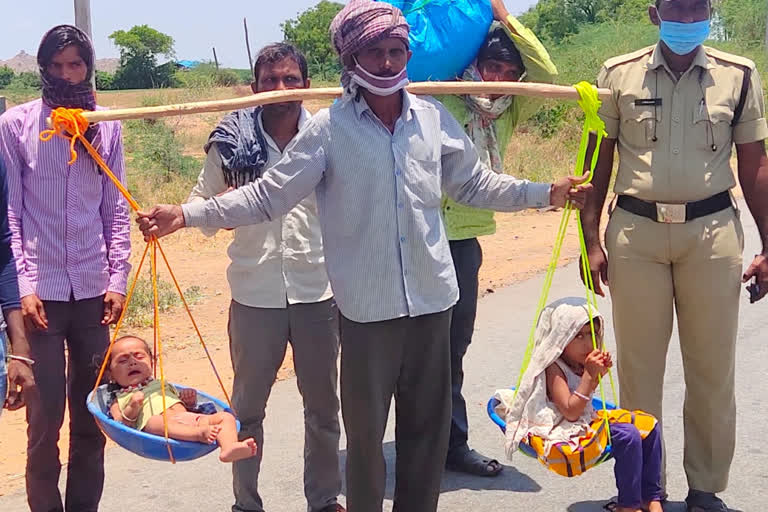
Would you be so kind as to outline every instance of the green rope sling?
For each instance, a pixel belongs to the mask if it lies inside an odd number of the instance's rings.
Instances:
[[[596,143],[589,166],[590,174],[587,182],[591,181],[597,161],[600,145],[606,133],[604,123],[597,114],[601,104],[595,86],[585,81],[574,85],[580,96],[578,103],[585,115],[581,140],[574,175],[583,176],[587,156],[590,134],[596,133]],[[515,388],[515,397],[520,386],[523,375],[528,368],[535,344],[535,332],[539,318],[546,305],[554,274],[559,260],[567,229],[574,208],[570,202],[564,208],[556,237],[551,259],[546,273],[543,288],[540,296],[519,375]],[[598,349],[592,313],[597,310],[597,303],[593,280],[591,275],[580,213],[577,209],[576,214],[580,248],[581,271],[585,282],[587,304],[593,348]],[[608,437],[610,445],[610,432],[602,377],[599,377],[599,386]],[[610,369],[608,374],[614,402],[617,402],[614,381]]]

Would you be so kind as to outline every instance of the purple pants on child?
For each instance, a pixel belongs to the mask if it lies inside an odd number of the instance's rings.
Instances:
[[[643,440],[635,425],[627,423],[611,423],[610,428],[613,455],[615,462],[615,478],[618,491],[618,505],[622,507],[639,508],[649,502],[662,499],[664,492],[661,485],[662,442],[658,424]]]

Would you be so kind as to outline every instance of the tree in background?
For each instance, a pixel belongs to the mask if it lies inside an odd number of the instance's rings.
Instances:
[[[592,24],[602,21],[607,12],[613,8],[619,2],[615,0],[541,0],[522,16],[522,21],[536,32],[539,36],[558,43],[568,36],[578,32],[580,25],[588,23]]]
[[[6,88],[12,81],[15,75],[12,69],[6,66],[0,66],[0,89]]]
[[[95,83],[96,81],[96,90],[112,90],[116,89],[115,84],[115,75],[111,73],[103,71],[96,70]]]
[[[178,70],[175,72],[174,81],[178,86],[191,89],[197,89],[217,87],[230,87],[241,84],[249,84],[251,80],[251,73],[248,69],[241,70],[237,70],[229,68],[217,68],[213,62],[206,61],[201,63],[193,69],[185,70]]]
[[[8,87],[9,89],[30,90],[39,90],[42,86],[39,74],[36,72],[23,71],[25,72],[16,73]]]
[[[577,33],[583,25],[591,25],[611,20],[626,23],[631,23],[647,20],[648,5],[653,4],[652,0],[541,0],[521,17],[521,21],[536,32],[539,36],[550,41],[558,43],[567,37]]]
[[[157,57],[161,55],[171,59],[174,55],[174,42],[173,38],[146,25],[136,26],[127,31],[119,30],[108,36],[120,50],[120,66],[114,77],[114,85],[120,89],[130,89],[166,87],[170,85],[173,77],[173,66],[167,66],[161,69],[157,64]]]
[[[331,79],[339,75],[341,71],[337,56],[331,44],[329,32],[330,23],[336,15],[344,6],[342,3],[325,0],[321,0],[317,5],[302,12],[294,19],[290,19],[281,24],[285,41],[295,45],[307,58],[312,76],[327,80]]]
[[[766,21],[768,17],[768,2],[764,0],[719,0],[715,7],[719,15],[727,39],[757,46],[764,42],[768,45]]]

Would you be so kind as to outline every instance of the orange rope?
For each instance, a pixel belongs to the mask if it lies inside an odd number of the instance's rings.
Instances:
[[[211,365],[220,386],[231,409],[232,405],[228,393],[227,393],[221,378],[213,362],[212,357],[205,343],[198,327],[193,317],[192,313],[173,272],[158,239],[155,238],[155,243],[160,252],[162,257],[166,264],[168,270],[185,308],[192,324],[197,334],[202,346]]]
[[[170,444],[168,434],[168,417],[166,403],[166,383],[164,374],[162,350],[162,344],[159,325],[159,308],[157,282],[157,240],[153,238],[149,243],[152,245],[151,260],[151,272],[154,302],[154,330],[155,340],[157,344],[157,356],[159,363],[160,371],[163,425],[164,425],[164,436],[170,460],[175,464],[175,459]]]
[[[78,138],[89,154],[115,185],[133,209],[139,211],[139,205],[120,181],[115,176],[98,152],[83,135],[88,127],[88,122],[82,115],[83,109],[67,109],[60,107],[52,111],[51,115],[52,129],[41,131],[40,140],[45,142],[51,140],[54,135],[70,140],[70,150],[71,158],[68,164],[72,165],[77,159],[78,155],[75,149],[75,144]]]
[[[159,327],[159,307],[157,281],[157,249],[160,249],[161,254],[218,381],[231,408],[231,401],[185,298],[157,238],[153,237],[147,244],[127,296],[125,305],[116,325],[114,333],[94,387],[95,392],[106,370],[106,364],[116,339],[135,289],[139,274],[150,246],[152,246],[150,261],[154,303],[153,308],[155,357],[158,363],[155,367],[155,376],[159,365],[162,390],[164,433],[171,462],[175,462],[168,436],[168,424],[166,408],[166,385],[162,355],[162,344]],[[57,108],[51,112],[52,129],[40,132],[40,140],[46,142],[57,136],[69,140],[71,160],[67,163],[71,165],[77,160],[78,156],[75,146],[78,140],[100,168],[118,189],[134,211],[140,211],[140,206],[126,188],[114,174],[98,152],[84,136],[90,124],[84,117],[82,109]]]
[[[130,287],[126,299],[125,306],[122,311],[114,330],[111,341],[109,345],[103,361],[93,389],[94,393],[98,388],[105,372],[113,346],[117,338],[128,308],[127,307],[133,295],[138,279],[141,270],[143,265],[149,248],[149,244],[147,244]]]

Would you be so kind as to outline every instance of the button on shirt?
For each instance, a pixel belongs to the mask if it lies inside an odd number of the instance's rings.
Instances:
[[[744,144],[765,139],[768,135],[760,77],[753,63],[747,59],[708,48],[700,48],[690,68],[677,79],[665,61],[659,45],[607,61],[598,77],[597,86],[610,88],[613,93],[612,99],[604,100],[600,112],[609,137],[618,139],[619,165],[614,191],[618,194],[624,194],[648,201],[681,202],[701,200],[734,187],[735,181],[730,162],[733,144]],[[734,125],[734,112],[740,99],[745,66],[752,69],[748,93],[741,118]],[[661,104],[654,107],[650,101],[659,97]]]
[[[47,142],[39,141],[39,133],[47,128],[46,121],[52,110],[39,99],[10,109],[0,119],[0,156],[6,165],[9,197],[8,218],[12,235],[11,242],[18,270],[20,296],[35,294],[42,300],[61,301],[89,299],[109,291],[125,294],[127,278],[130,268],[130,221],[126,201],[108,177],[100,172],[81,144],[76,146],[79,156],[74,164],[70,165],[70,142],[58,136]],[[98,150],[114,174],[124,183],[125,177],[120,122],[101,122],[95,142]]]
[[[536,184],[495,173],[479,162],[475,149],[458,123],[438,102],[403,92],[403,110],[391,134],[362,98],[357,101],[348,97],[315,115],[286,150],[283,159],[254,183],[208,201],[183,205],[186,226],[232,227],[275,219],[291,210],[303,198],[316,190],[328,272],[340,313],[354,322],[373,322],[439,312],[450,308],[458,299],[458,287],[440,210],[442,191],[462,204],[505,211],[548,205],[550,184]]]
[[[265,308],[284,308],[288,304],[318,302],[330,298],[332,294],[325,266],[320,225],[317,215],[316,195],[312,192],[287,214],[269,222],[238,227],[234,231],[234,239],[227,251],[231,261],[227,274],[233,300],[246,306]],[[205,165],[189,198],[189,202],[202,202],[227,190],[222,169],[222,159],[215,143],[209,149]],[[263,127],[261,113],[258,122],[268,146],[268,160],[265,170],[282,159],[282,152]],[[309,113],[303,109],[299,121],[299,129],[309,120]],[[212,236],[218,228],[200,228],[205,235]]]

